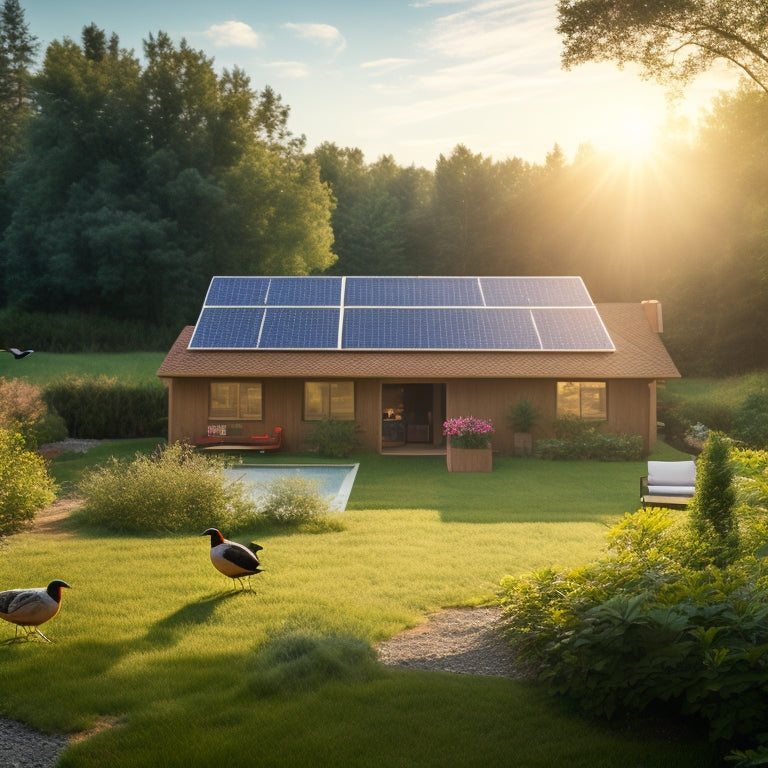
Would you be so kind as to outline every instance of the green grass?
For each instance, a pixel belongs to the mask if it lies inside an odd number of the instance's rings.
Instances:
[[[28,533],[11,538],[0,560],[0,586],[40,585],[55,577],[70,582],[60,615],[44,628],[53,644],[22,643],[0,646],[1,712],[48,730],[67,733],[87,729],[103,721],[114,726],[67,749],[60,766],[82,768],[244,766],[454,766],[589,767],[702,768],[713,764],[709,745],[685,734],[661,737],[651,728],[630,729],[590,722],[548,697],[538,685],[511,680],[383,668],[362,651],[444,607],[493,601],[501,578],[550,564],[577,565],[593,559],[603,546],[606,527],[637,504],[638,480],[645,464],[548,463],[531,460],[497,458],[491,475],[448,474],[442,458],[355,456],[361,464],[342,530],[313,533],[257,528],[238,538],[262,543],[265,572],[254,579],[254,593],[235,593],[209,562],[207,537],[121,537],[67,525],[57,534]],[[84,457],[62,456],[52,466],[72,482],[84,465],[120,448],[126,454],[151,447],[144,440],[104,445]],[[248,457],[251,462],[317,461],[309,454]],[[0,640],[13,635],[11,625],[2,625]]]
[[[59,354],[44,352],[37,352],[18,361],[9,354],[0,354],[0,377],[9,378],[23,378],[41,387],[53,380],[69,375],[79,375],[118,377],[122,382],[133,383],[160,382],[156,374],[166,354],[155,352],[141,352],[117,354],[96,353],[92,354]]]
[[[694,401],[722,400],[733,402],[742,402],[752,391],[768,388],[768,373],[756,373],[718,379],[710,378],[687,378],[667,380],[664,386],[659,391],[662,398],[668,395]]]

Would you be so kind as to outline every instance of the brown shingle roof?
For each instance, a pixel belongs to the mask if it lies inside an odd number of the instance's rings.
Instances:
[[[616,348],[615,352],[460,352],[399,351],[375,352],[331,351],[219,351],[187,349],[194,327],[189,325],[180,334],[158,371],[160,377],[271,377],[416,378],[601,378],[680,378],[679,373],[657,333],[652,330],[641,304],[610,303],[596,305]]]

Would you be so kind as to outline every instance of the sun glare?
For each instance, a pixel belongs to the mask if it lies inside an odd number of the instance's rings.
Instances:
[[[639,161],[647,158],[654,148],[658,133],[658,129],[649,115],[638,109],[625,112],[616,123],[608,142],[608,149],[628,160]]]

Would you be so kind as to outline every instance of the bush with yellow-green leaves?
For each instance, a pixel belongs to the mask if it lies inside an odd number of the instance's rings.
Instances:
[[[24,438],[20,433],[0,428],[0,538],[21,531],[33,519],[36,512],[54,501],[54,482],[48,473],[45,461],[40,455],[27,450]]]

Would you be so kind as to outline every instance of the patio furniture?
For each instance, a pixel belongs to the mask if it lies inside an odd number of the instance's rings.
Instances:
[[[696,478],[696,465],[694,460],[688,461],[648,461],[648,474],[640,478],[640,497],[644,509],[647,505],[668,507],[685,506],[694,495]]]
[[[280,449],[282,445],[282,427],[274,427],[272,434],[250,436],[238,435],[209,435],[195,439],[195,445],[204,450],[256,450],[262,453],[269,451],[275,451]]]

